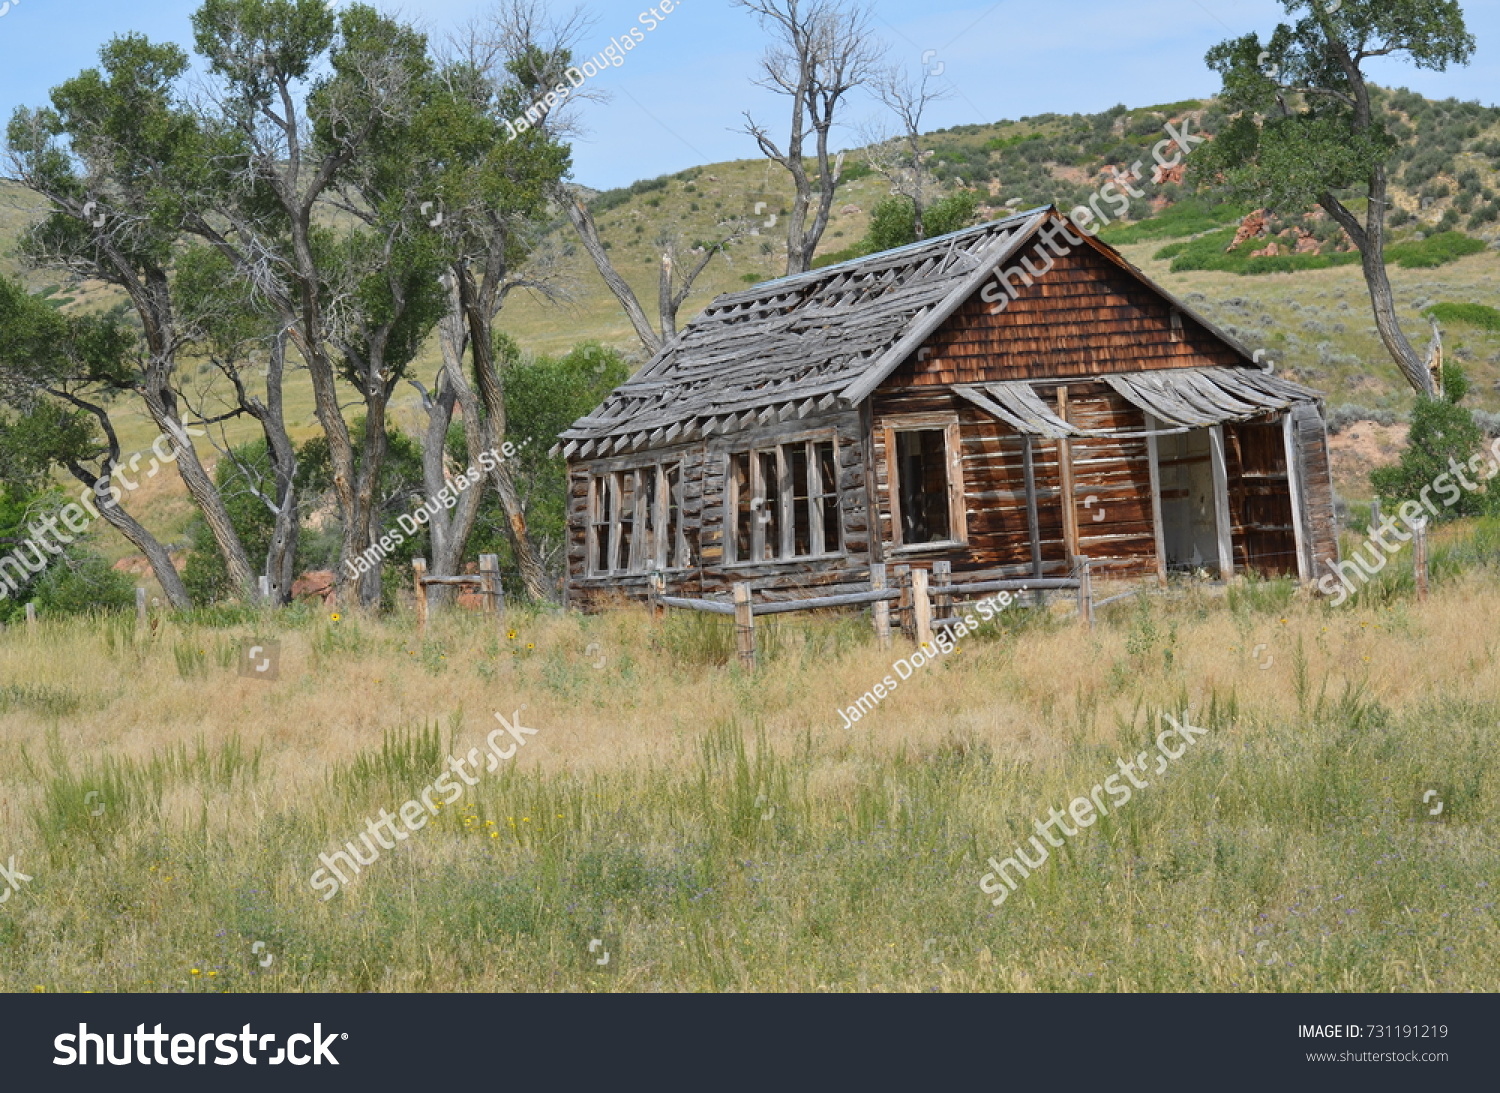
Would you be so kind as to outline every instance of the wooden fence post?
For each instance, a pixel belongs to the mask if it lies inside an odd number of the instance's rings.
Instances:
[[[953,596],[951,560],[936,560],[933,564],[931,576],[932,580],[932,606],[934,620],[953,617]]]
[[[494,554],[481,554],[479,564],[479,569],[481,580],[481,593],[485,597],[484,610],[494,616],[498,625],[503,626],[505,611],[504,595],[498,555]]]
[[[912,566],[903,563],[894,566],[892,572],[900,594],[897,604],[898,623],[904,636],[915,640],[915,624],[912,612],[912,599],[911,582]]]
[[[1414,529],[1414,559],[1416,594],[1419,602],[1426,601],[1428,594],[1428,558],[1427,525],[1425,521]]]
[[[416,597],[416,609],[418,630],[419,634],[424,633],[427,626],[429,610],[426,581],[427,573],[427,563],[425,558],[414,558],[412,562]]]
[[[148,626],[147,603],[147,593],[145,587],[137,587],[135,595],[136,620],[138,629],[144,629]]]
[[[878,601],[871,606],[878,647],[882,649],[889,649],[891,645],[890,601]],[[872,591],[884,591],[887,587],[887,572],[885,563],[873,563],[870,567],[870,583]]]
[[[931,648],[933,640],[932,621],[932,606],[928,589],[929,574],[925,569],[914,568],[911,573],[911,591],[917,644],[925,650]]]
[[[648,599],[651,619],[654,624],[658,624],[665,620],[666,609],[660,598],[666,594],[665,583],[665,576],[659,572],[650,574]]]
[[[1079,616],[1081,621],[1091,628],[1094,620],[1092,583],[1089,558],[1082,556],[1074,556],[1074,564],[1078,571],[1079,583],[1078,595],[1079,599]]]
[[[258,593],[262,604],[268,604],[271,596],[269,576],[265,575],[258,576]]]
[[[1372,499],[1368,530],[1372,535],[1378,529],[1381,523],[1381,508],[1380,499],[1378,496]]]
[[[35,604],[29,601],[25,606],[25,614],[28,630],[29,632],[35,630],[37,623],[37,617]]]
[[[736,583],[733,588],[735,611],[735,627],[737,648],[741,666],[752,672],[756,666],[755,629],[751,587],[745,583]]]

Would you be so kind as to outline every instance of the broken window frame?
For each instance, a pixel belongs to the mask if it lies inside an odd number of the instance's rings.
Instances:
[[[839,441],[835,432],[827,431],[726,452],[724,557],[726,565],[778,564],[841,557],[846,554],[839,508]],[[804,461],[806,488],[802,494],[797,491],[794,454],[800,450]],[[806,528],[806,553],[799,553],[798,522]],[[824,481],[826,468],[831,467],[833,482]],[[835,543],[827,542],[832,530]]]
[[[587,570],[589,577],[635,575],[691,568],[692,562],[684,518],[684,481],[682,460],[663,460],[641,465],[597,472],[589,476]]]
[[[962,441],[959,420],[956,414],[913,414],[886,421],[883,426],[885,452],[884,460],[887,477],[887,498],[890,510],[892,551],[905,553],[966,546],[969,542],[962,462]],[[912,543],[906,543],[903,517],[901,471],[898,456],[898,435],[916,432],[941,432],[944,436],[944,464],[947,492],[949,536],[945,539]]]

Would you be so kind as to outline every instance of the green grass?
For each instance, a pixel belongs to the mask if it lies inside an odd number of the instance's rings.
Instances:
[[[0,972],[5,988],[144,990],[637,989],[699,990],[932,988],[1109,991],[1488,989],[1500,946],[1493,909],[1498,860],[1486,830],[1500,799],[1500,757],[1491,734],[1500,706],[1452,698],[1398,714],[1364,691],[1311,680],[1301,716],[1283,719],[1231,693],[1192,722],[1209,733],[1167,776],[1063,849],[996,910],[977,891],[988,858],[1026,840],[1034,820],[1112,774],[1116,757],[1150,749],[1161,710],[1146,708],[1121,728],[1119,747],[1073,744],[1049,764],[1005,762],[981,749],[938,750],[880,762],[851,758],[860,779],[849,793],[818,793],[807,773],[837,760],[838,744],[812,741],[803,755],[771,751],[746,723],[713,726],[693,772],[623,771],[583,776],[508,773],[480,785],[413,839],[415,848],[385,855],[329,906],[312,901],[285,866],[362,829],[362,813],[333,789],[311,801],[269,804],[252,844],[231,851],[200,826],[152,836],[165,789],[195,765],[159,759],[53,778],[36,824],[52,833],[24,916],[8,909]],[[438,751],[403,753],[387,799],[359,792],[356,802],[395,805],[439,771]],[[264,794],[252,764],[209,757],[198,779]],[[137,928],[153,939],[126,967],[101,958]],[[1440,788],[1446,808],[1439,823],[1415,807],[1425,785]],[[56,928],[77,952],[61,968],[46,955]],[[254,940],[267,941],[278,962],[269,974],[247,955]],[[84,805],[86,787],[97,787],[110,810],[96,818]],[[371,757],[373,773],[395,775],[388,750]],[[613,963],[601,969],[588,945],[599,938]],[[1087,726],[1063,719],[1052,727],[1066,738]]]
[[[1231,251],[1226,249],[1234,240],[1237,227],[1228,227],[1199,236],[1188,242],[1171,244],[1156,251],[1153,257],[1158,260],[1171,259],[1171,272],[1208,271],[1230,272],[1248,276],[1326,269],[1360,263],[1360,255],[1356,252],[1321,254],[1292,254],[1252,257],[1252,253],[1267,245],[1263,237],[1247,240]],[[1434,268],[1486,250],[1484,241],[1451,231],[1436,234],[1419,241],[1400,243],[1386,247],[1386,260],[1408,270]]]
[[[1158,216],[1126,225],[1114,225],[1099,232],[1099,239],[1112,245],[1118,246],[1160,239],[1174,239],[1216,230],[1228,224],[1237,224],[1251,211],[1248,207],[1234,204],[1213,203],[1197,198],[1182,201],[1169,207]]]
[[[1486,242],[1455,231],[1446,231],[1429,236],[1422,240],[1398,244],[1386,248],[1386,262],[1394,262],[1406,269],[1423,269],[1434,268],[1486,250]]]
[[[1460,323],[1471,325],[1493,333],[1500,333],[1500,309],[1487,305],[1468,303],[1440,303],[1427,309],[1424,314],[1441,322]]]

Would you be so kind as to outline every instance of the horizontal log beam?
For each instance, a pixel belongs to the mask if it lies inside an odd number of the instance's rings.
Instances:
[[[733,604],[713,601],[665,596],[660,596],[657,601],[664,606],[695,610],[719,614],[732,615],[736,612]]]
[[[756,616],[816,610],[899,600],[900,591],[894,588],[813,598],[791,600],[755,605],[754,612]]]
[[[961,595],[1015,591],[1052,590],[1064,589],[1076,590],[1081,582],[1075,578],[1032,578],[1030,579],[1004,580],[964,583],[954,582],[953,584],[934,587],[944,592]]]

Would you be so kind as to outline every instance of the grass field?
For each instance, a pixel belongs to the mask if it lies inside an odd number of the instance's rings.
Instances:
[[[1500,663],[1496,660],[1500,527],[1450,528],[1435,551],[1435,594],[1419,604],[1395,565],[1369,593],[1339,609],[1307,601],[1284,582],[1198,589],[1110,606],[1090,632],[1066,616],[1014,617],[917,673],[850,730],[838,715],[910,649],[878,650],[866,623],[850,618],[785,623],[768,635],[757,675],[728,666],[729,634],[698,616],[513,614],[500,633],[480,615],[440,614],[423,642],[404,612],[379,620],[296,609],[273,618],[227,612],[160,618],[144,633],[128,618],[60,622],[0,633],[0,860],[25,875],[0,908],[0,991],[977,990],[1066,991],[1486,991],[1500,986],[1500,847],[1494,818],[1500,801]],[[1127,804],[1070,840],[997,909],[978,889],[989,856],[1005,857],[1041,820],[1151,746],[1158,714],[1187,717],[1207,733]],[[537,735],[326,902],[309,884],[320,855],[358,837],[383,808],[393,813],[515,713]],[[279,679],[248,679],[235,671],[243,639],[280,641]]]

